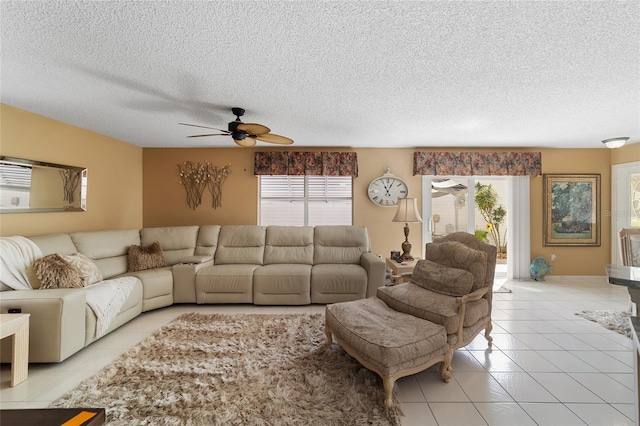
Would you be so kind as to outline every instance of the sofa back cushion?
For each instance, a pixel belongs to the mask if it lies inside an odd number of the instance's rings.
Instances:
[[[127,254],[131,245],[141,245],[139,229],[130,229],[128,230],[116,230],[89,232],[79,232],[71,233],[70,236],[77,250],[94,261],[100,270],[104,278],[107,279],[127,272]]]
[[[264,264],[313,264],[313,240],[314,234],[313,227],[305,226],[268,226],[266,232],[266,238],[264,258]]]
[[[314,229],[314,264],[360,264],[360,259],[362,254],[370,251],[369,238],[366,228],[355,226],[316,226]]]
[[[263,265],[266,233],[266,227],[255,225],[226,225],[221,227],[217,247],[215,254],[215,264],[246,264]]]
[[[195,251],[195,255],[208,255],[214,257],[217,247],[221,225],[205,225],[200,227],[198,233]]]
[[[426,259],[441,265],[465,270],[470,272],[473,276],[473,285],[471,290],[474,291],[485,286],[485,281],[487,269],[487,256],[484,251],[471,248],[459,242],[450,241],[438,243],[430,243],[426,244]]]
[[[40,236],[28,237],[39,247],[42,252],[43,256],[55,253],[69,255],[76,253],[78,251],[69,234],[66,233],[62,234],[53,234]]]
[[[199,226],[174,226],[172,227],[164,227],[144,228],[140,230],[141,247],[149,247],[155,242],[159,243],[169,266],[176,264],[182,259],[195,254],[196,244]]]

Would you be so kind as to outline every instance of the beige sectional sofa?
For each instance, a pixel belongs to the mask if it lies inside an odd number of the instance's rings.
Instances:
[[[378,287],[384,286],[385,270],[384,260],[371,252],[367,229],[354,226],[321,226],[313,227],[238,225],[208,225],[204,226],[184,226],[68,233],[29,237],[40,249],[43,255],[82,253],[93,261],[106,280],[129,275],[137,278],[129,295],[107,330],[107,334],[144,312],[178,303],[216,304],[221,303],[244,303],[282,305],[322,304],[353,300],[374,296]],[[96,334],[97,315],[87,303],[86,288],[22,290],[13,290],[1,282],[0,313],[7,313],[10,308],[30,314],[30,362],[60,362],[101,337]],[[133,245],[146,247],[158,241],[169,266],[128,273],[128,250]],[[2,341],[2,362],[10,360],[10,345],[6,339]],[[94,286],[106,285],[104,280]]]

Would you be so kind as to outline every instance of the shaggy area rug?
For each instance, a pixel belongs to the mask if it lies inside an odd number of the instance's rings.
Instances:
[[[632,331],[629,322],[629,313],[616,311],[581,311],[574,314],[591,321],[595,322],[604,327],[632,339]]]
[[[325,346],[324,314],[288,315],[236,315],[191,313],[182,315],[124,354],[93,377],[82,382],[78,387],[52,403],[49,407],[106,407],[108,425],[400,425],[399,410],[385,411],[382,380],[349,356],[336,344]],[[393,402],[398,406],[396,395]]]

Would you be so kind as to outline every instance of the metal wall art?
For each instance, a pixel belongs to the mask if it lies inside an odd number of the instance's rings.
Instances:
[[[230,168],[231,164],[223,166],[216,166],[212,165],[208,162],[201,163],[201,162],[194,163],[190,161],[178,165],[180,179],[180,183],[185,187],[186,193],[187,203],[190,208],[195,210],[202,202],[202,196],[206,187],[212,195],[212,208],[221,207],[222,185],[231,172]]]

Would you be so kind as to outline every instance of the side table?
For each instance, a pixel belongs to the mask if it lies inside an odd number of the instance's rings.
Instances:
[[[77,426],[97,426],[102,425],[106,422],[105,408],[54,408],[52,409],[20,409],[0,410],[0,418],[3,426],[20,426],[27,425],[50,426],[70,425]]]
[[[391,273],[390,277],[393,282],[393,285],[399,284],[405,281],[405,280],[409,280],[417,262],[420,258],[415,258],[411,261],[403,261],[401,264],[392,259],[388,257],[385,259],[387,268]]]
[[[28,372],[29,346],[29,320],[30,314],[0,314],[0,338],[12,336],[12,347],[11,386],[15,386],[27,379]]]

